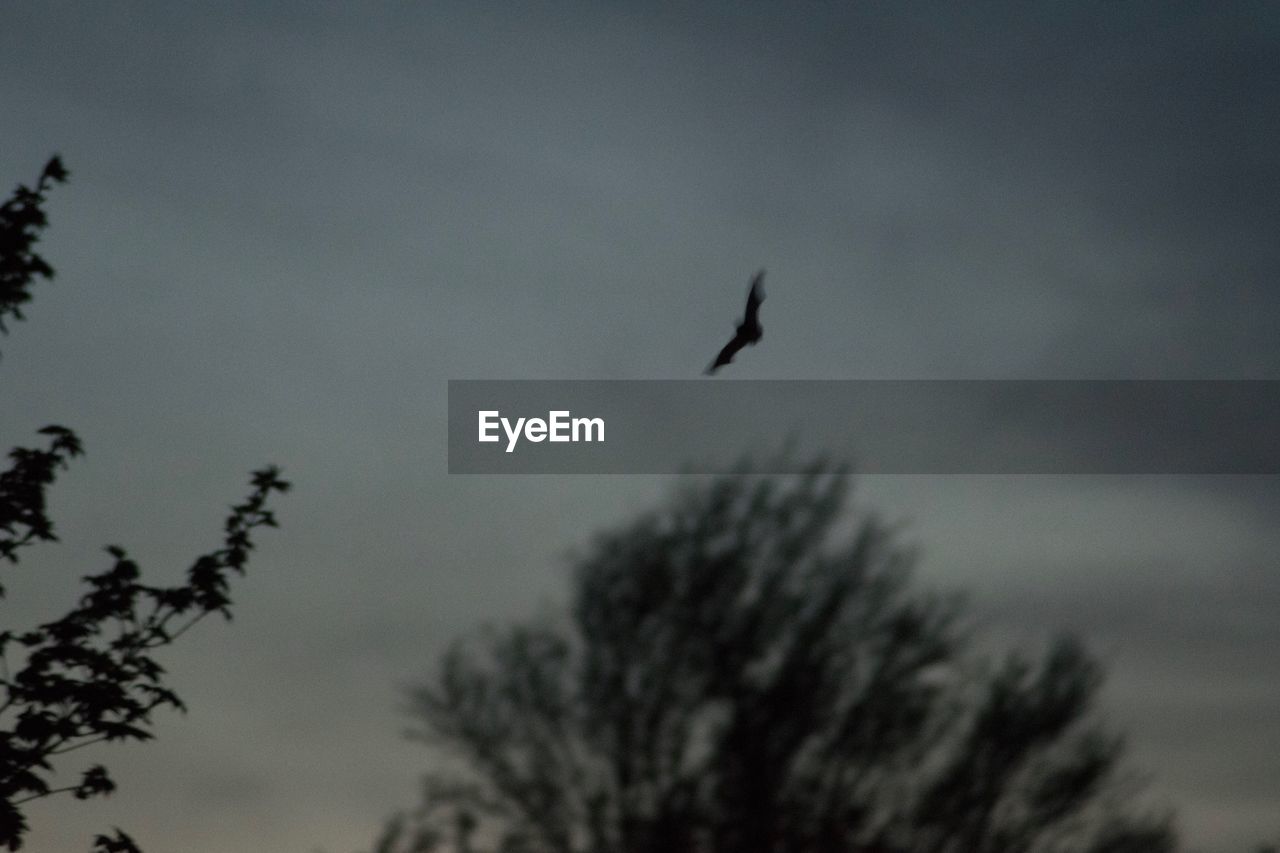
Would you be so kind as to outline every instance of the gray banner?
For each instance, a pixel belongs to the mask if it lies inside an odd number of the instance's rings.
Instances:
[[[784,473],[795,471],[817,452],[854,464],[859,473],[881,474],[1280,474],[1280,380],[1147,381],[997,380],[735,381],[731,380],[635,381],[453,380],[448,384],[450,474],[647,474],[731,472]]]

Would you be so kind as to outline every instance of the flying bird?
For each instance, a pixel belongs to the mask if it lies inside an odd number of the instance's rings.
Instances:
[[[704,371],[709,376],[719,368],[731,362],[736,354],[746,346],[753,345],[762,339],[762,330],[759,320],[759,308],[764,299],[762,283],[765,272],[762,268],[753,278],[747,300],[744,317],[738,325],[734,336],[721,350],[711,365]]]

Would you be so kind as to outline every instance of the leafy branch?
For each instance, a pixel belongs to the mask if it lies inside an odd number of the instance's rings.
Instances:
[[[33,799],[70,792],[79,800],[110,793],[115,787],[105,768],[98,764],[84,771],[78,784],[52,788],[52,757],[98,742],[150,740],[151,712],[162,707],[185,710],[181,698],[164,684],[164,670],[152,655],[213,612],[230,618],[229,582],[231,575],[244,573],[257,527],[276,527],[275,515],[267,506],[270,495],[290,488],[274,466],[254,472],[248,497],[233,508],[225,523],[223,546],[194,560],[182,584],[155,587],[141,582],[139,566],[117,545],[106,549],[113,563],[104,571],[83,578],[88,589],[76,606],[62,617],[22,633],[0,631],[0,659],[5,660],[6,674],[0,683],[4,698],[0,711],[6,723],[0,733],[0,842],[17,851],[27,827],[19,807]],[[9,649],[17,648],[25,659],[20,668],[8,675]]]
[[[153,711],[166,707],[184,711],[182,700],[164,683],[164,669],[152,656],[214,612],[230,618],[230,577],[244,574],[257,528],[277,526],[269,497],[290,487],[275,466],[253,472],[248,497],[232,507],[224,525],[222,546],[194,560],[182,584],[155,587],[142,582],[139,567],[120,546],[109,546],[110,567],[82,578],[88,589],[64,616],[26,631],[0,630],[0,847],[18,851],[29,828],[21,806],[38,799],[68,792],[79,800],[111,793],[116,787],[104,765],[92,765],[73,783],[54,787],[54,757],[100,742],[150,740]],[[48,439],[44,447],[17,447],[9,453],[10,467],[0,473],[0,562],[17,563],[25,546],[58,540],[47,512],[46,492],[71,459],[83,453],[81,442],[71,429],[53,424],[38,431]],[[48,190],[66,180],[68,172],[56,155],[47,162],[34,188],[21,184],[0,208],[0,334],[6,334],[5,318],[23,319],[22,308],[31,299],[30,288],[37,280],[53,278],[54,270],[34,249],[48,220],[42,208]],[[96,836],[92,853],[140,853],[126,833]]]

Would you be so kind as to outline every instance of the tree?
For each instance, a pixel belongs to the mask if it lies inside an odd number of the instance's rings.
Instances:
[[[1121,741],[1094,721],[1091,710],[1102,676],[1096,663],[1070,638],[1059,639],[1038,662],[1016,653],[993,662],[973,652],[960,598],[914,590],[909,580],[913,554],[876,516],[846,513],[849,477],[844,469],[818,463],[794,478],[724,477],[685,489],[666,507],[598,537],[577,563],[570,609],[455,643],[429,681],[410,692],[410,712],[421,725],[413,734],[453,762],[428,778],[422,806],[391,821],[375,849],[382,853],[438,850],[554,853],[750,853],[1083,851],[1094,853],[1153,853],[1174,849],[1174,837],[1166,819],[1141,817],[1121,783]]]
[[[55,788],[53,761],[60,755],[100,741],[140,741],[152,738],[149,728],[153,711],[163,707],[183,709],[181,699],[164,684],[164,670],[152,655],[213,612],[230,618],[229,576],[245,572],[255,528],[277,524],[268,504],[270,494],[288,489],[275,466],[253,472],[249,497],[232,509],[225,522],[223,547],[195,559],[183,584],[162,587],[144,584],[138,567],[119,546],[109,546],[110,567],[85,577],[86,592],[64,616],[27,630],[0,630],[0,846],[18,850],[28,829],[21,805],[34,799],[67,792],[79,799],[110,793],[115,787],[105,767],[96,764],[82,770],[77,781]],[[16,565],[24,547],[58,540],[46,511],[46,491],[70,459],[82,453],[81,441],[70,429],[54,425],[38,431],[48,437],[44,447],[13,449],[10,468],[0,473],[0,560]],[[68,177],[59,159],[50,159],[34,188],[20,186],[0,210],[0,332],[6,332],[4,318],[22,319],[21,307],[31,299],[30,288],[37,280],[53,278],[53,270],[33,249],[47,221],[42,208],[48,190]],[[93,848],[100,853],[136,853],[137,847],[128,835],[116,828],[112,835],[98,835]]]

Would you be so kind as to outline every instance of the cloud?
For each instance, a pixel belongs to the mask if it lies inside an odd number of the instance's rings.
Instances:
[[[49,420],[65,421],[85,435],[90,455],[59,483],[56,511],[66,544],[26,579],[42,603],[57,601],[83,553],[120,538],[160,571],[179,571],[256,463],[280,461],[298,487],[280,507],[284,526],[245,582],[236,623],[204,633],[167,663],[212,718],[258,719],[252,767],[165,751],[182,720],[131,761],[137,800],[112,799],[110,815],[67,809],[32,847],[70,848],[107,826],[159,826],[147,798],[205,765],[213,793],[242,773],[289,797],[246,847],[348,849],[367,844],[389,790],[412,796],[415,762],[398,741],[393,678],[466,625],[525,611],[564,587],[556,555],[661,493],[659,481],[589,478],[457,481],[444,476],[445,380],[463,378],[687,378],[701,370],[755,268],[769,267],[768,337],[739,375],[755,378],[1275,378],[1280,205],[1277,15],[1270,3],[1130,3],[832,4],[799,16],[788,5],[534,5],[498,12],[460,3],[378,8],[248,3],[208,8],[21,5],[5,15],[0,60],[7,91],[4,181],[24,180],[56,149],[74,173],[54,199],[46,254],[60,271],[4,345],[0,425],[11,444]],[[877,479],[865,494],[921,518],[925,552],[987,595],[1015,627],[1059,620],[1126,644],[1113,673],[1134,721],[1166,720],[1139,757],[1158,777],[1175,774],[1193,841],[1224,839],[1213,811],[1239,815],[1243,843],[1274,829],[1223,767],[1247,763],[1254,791],[1274,789],[1276,774],[1255,747],[1273,696],[1232,683],[1214,707],[1161,715],[1178,696],[1193,703],[1227,660],[1241,679],[1273,680],[1265,659],[1275,639],[1259,620],[1274,590],[1263,544],[1276,508],[1274,481],[1247,477],[1111,481],[1122,507],[1077,480]],[[1178,556],[1193,529],[1204,543],[1243,541],[1212,567]],[[153,848],[228,850],[228,837],[193,838],[166,824]],[[1202,735],[1224,759],[1199,787],[1188,783],[1203,757],[1175,750]],[[212,796],[190,825],[234,825],[240,807]],[[311,708],[304,730],[273,711],[294,701]],[[208,735],[230,750],[235,730],[211,724]],[[331,725],[322,755],[310,733]]]

